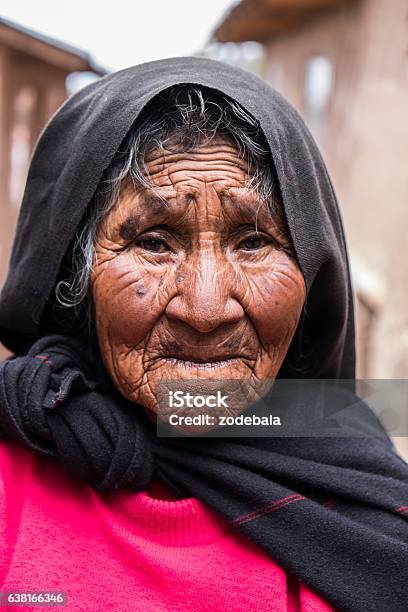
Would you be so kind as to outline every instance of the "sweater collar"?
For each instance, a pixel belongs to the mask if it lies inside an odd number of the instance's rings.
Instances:
[[[158,543],[169,546],[195,546],[211,543],[230,533],[231,528],[226,521],[208,506],[195,498],[176,499],[169,489],[155,482],[148,491],[136,492],[125,490],[103,495],[95,493],[95,500],[98,505],[102,502],[109,515],[109,520],[132,534],[153,540]]]

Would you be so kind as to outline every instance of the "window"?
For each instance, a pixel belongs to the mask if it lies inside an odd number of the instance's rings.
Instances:
[[[318,55],[309,59],[305,64],[304,85],[303,97],[304,101],[304,117],[315,137],[320,142],[323,134],[324,125],[333,85],[333,67],[331,61],[326,57],[322,55]]]
[[[9,199],[12,205],[19,206],[21,200],[26,179],[27,172],[30,159],[32,142],[32,127],[34,116],[36,111],[37,93],[34,88],[26,86],[22,88],[15,97],[13,109],[13,122],[10,137],[10,165],[9,188]]]

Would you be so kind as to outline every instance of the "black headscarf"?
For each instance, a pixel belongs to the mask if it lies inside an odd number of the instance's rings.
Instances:
[[[237,101],[258,120],[271,151],[293,244],[307,286],[307,304],[290,349],[292,354],[310,354],[307,373],[310,378],[355,380],[355,345],[353,303],[348,258],[340,214],[329,176],[316,145],[303,121],[289,103],[263,81],[247,72],[202,58],[179,58],[144,64],[108,76],[74,94],[54,116],[42,134],[32,160],[14,244],[8,276],[0,299],[0,339],[18,355],[0,366],[0,429],[4,436],[18,441],[36,453],[57,457],[74,477],[82,478],[101,491],[145,488],[156,474],[182,495],[199,497],[260,546],[278,562],[343,611],[405,611],[408,606],[408,588],[404,570],[408,561],[408,465],[398,456],[381,426],[373,433],[359,410],[349,421],[350,432],[364,437],[299,438],[159,439],[141,410],[120,397],[104,378],[76,338],[55,334],[55,329],[45,314],[64,261],[102,176],[131,127],[149,101],[160,92],[176,84],[186,83],[212,88]],[[286,360],[279,376],[297,376]]]

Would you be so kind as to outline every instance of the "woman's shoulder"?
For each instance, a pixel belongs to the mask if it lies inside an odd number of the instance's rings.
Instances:
[[[13,481],[22,479],[26,471],[32,470],[39,459],[20,445],[12,441],[0,439],[0,480],[3,481],[11,478]]]
[[[73,480],[66,473],[61,465],[56,459],[31,452],[16,442],[0,439],[0,486],[2,499],[7,498],[13,500],[13,505],[17,504],[19,499],[28,499],[33,496],[38,499],[43,499],[58,492],[69,497],[78,493],[78,491],[86,485]]]
[[[0,444],[0,541],[9,542],[15,535],[30,542],[36,539],[45,537],[45,532],[49,533],[52,540],[53,529],[59,528],[61,535],[67,526],[71,529],[82,530],[92,519],[91,488],[87,483],[78,481],[70,477],[57,460],[32,453],[15,443],[2,440]]]

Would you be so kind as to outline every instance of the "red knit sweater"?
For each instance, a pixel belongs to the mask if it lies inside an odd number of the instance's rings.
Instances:
[[[195,498],[176,500],[162,486],[155,484],[149,492],[133,493],[126,491],[108,495],[97,493],[87,484],[72,481],[55,462],[35,457],[14,444],[2,442],[0,446],[0,528],[1,536],[0,569],[0,589],[11,591],[60,591],[67,594],[67,605],[63,607],[51,606],[45,610],[91,611],[196,612],[288,611],[327,612],[334,609],[303,584],[288,578],[285,572],[254,544],[236,532],[216,513]],[[32,610],[35,606],[26,603],[16,610]]]

